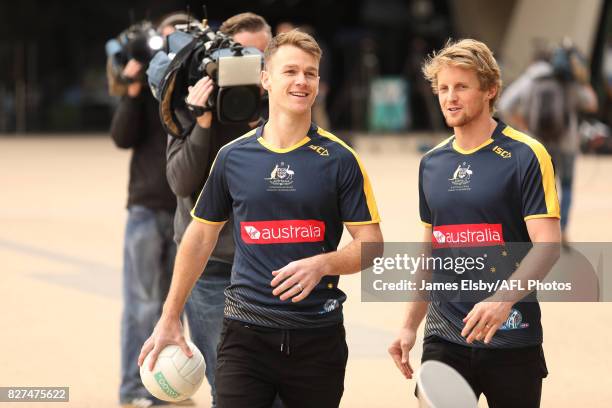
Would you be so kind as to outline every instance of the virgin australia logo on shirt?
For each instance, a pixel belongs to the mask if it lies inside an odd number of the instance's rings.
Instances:
[[[325,236],[325,222],[318,220],[272,220],[268,221],[240,221],[241,237],[246,244],[272,244],[291,243],[320,242],[324,240]]]

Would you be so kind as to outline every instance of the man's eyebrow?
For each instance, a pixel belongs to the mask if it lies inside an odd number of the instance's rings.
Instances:
[[[467,85],[467,82],[463,81],[458,81],[452,84],[456,85],[454,86],[459,85]],[[449,84],[445,82],[441,83],[439,81],[438,86],[438,87],[443,86],[448,86]]]
[[[299,65],[297,64],[286,64],[282,66],[282,69],[295,68],[299,68]],[[318,70],[317,68],[313,66],[308,66],[310,67],[305,68],[305,71],[311,71],[318,72]]]

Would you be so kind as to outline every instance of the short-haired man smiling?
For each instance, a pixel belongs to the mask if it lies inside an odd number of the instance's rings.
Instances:
[[[361,242],[382,242],[378,212],[368,177],[355,152],[337,138],[311,122],[311,109],[318,91],[320,50],[313,37],[298,31],[292,31],[273,38],[265,52],[262,85],[269,93],[269,118],[268,122],[225,146],[219,152],[206,183],[192,213],[194,218],[187,230],[180,246],[170,291],[162,317],[150,339],[143,346],[140,363],[150,351],[154,357],[169,343],[179,344],[189,355],[180,327],[179,319],[185,300],[214,245],[219,231],[229,216],[233,214],[236,252],[230,285],[226,291],[225,321],[219,348],[216,377],[218,407],[269,407],[277,394],[287,407],[337,407],[342,396],[345,370],[348,354],[343,325],[342,304],[347,296],[338,288],[339,275],[354,273],[361,270]],[[354,239],[345,247],[337,251],[344,224]]]

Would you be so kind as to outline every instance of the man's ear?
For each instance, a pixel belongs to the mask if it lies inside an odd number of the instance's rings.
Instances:
[[[270,86],[269,73],[268,71],[262,70],[261,73],[261,82],[262,88],[266,90],[267,91],[269,91]]]
[[[488,89],[487,96],[489,100],[494,99],[498,92],[499,92],[499,88],[497,85],[493,85],[489,90]]]

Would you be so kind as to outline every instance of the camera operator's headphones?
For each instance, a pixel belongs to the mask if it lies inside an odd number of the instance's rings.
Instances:
[[[159,110],[163,128],[168,133],[177,138],[184,138],[190,133],[195,125],[195,120],[191,113],[184,102],[188,92],[187,88],[194,80],[191,76],[192,69],[188,65],[195,60],[192,56],[202,45],[202,41],[197,39],[193,39],[177,53],[172,60],[165,64],[166,68],[159,84],[158,88],[154,91],[159,100]],[[154,89],[154,85],[150,86]]]

